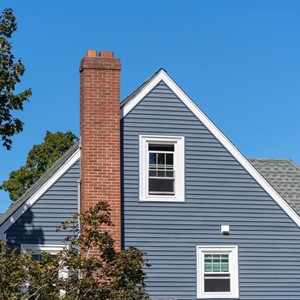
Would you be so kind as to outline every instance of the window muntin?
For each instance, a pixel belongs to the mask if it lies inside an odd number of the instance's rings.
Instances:
[[[149,153],[148,168],[149,172],[148,176],[149,184],[148,182],[149,190],[149,195],[175,195],[175,187],[174,185],[175,181],[174,158],[174,145],[162,144],[156,144],[148,143],[148,155]]]
[[[140,136],[140,181],[139,179],[140,197],[140,201],[184,201],[184,137],[171,136]]]
[[[237,246],[197,246],[197,298],[238,298],[239,294],[238,271],[238,251]]]

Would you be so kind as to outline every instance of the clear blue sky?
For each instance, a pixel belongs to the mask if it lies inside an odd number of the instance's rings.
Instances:
[[[33,145],[41,143],[46,131],[72,131],[79,135],[79,82],[78,69],[80,60],[88,49],[115,51],[115,56],[121,58],[122,70],[121,99],[125,98],[160,67],[165,68],[172,77],[229,138],[246,157],[273,158],[290,158],[300,165],[300,1],[253,0],[243,1],[159,0],[143,1],[63,0],[41,1],[1,0],[0,8],[13,7],[20,28],[13,37],[13,50],[17,57],[21,57],[26,67],[26,73],[19,88],[32,87],[33,95],[23,112],[18,114],[26,124],[24,132],[15,137],[11,152],[0,147],[0,182],[8,178],[9,172],[18,168],[25,162],[27,153]],[[0,192],[0,212],[5,211],[10,203],[7,193]]]

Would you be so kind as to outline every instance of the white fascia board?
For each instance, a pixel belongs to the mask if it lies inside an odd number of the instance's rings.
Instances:
[[[258,183],[274,200],[293,221],[300,227],[300,217],[289,205],[261,175],[239,151],[233,144],[190,98],[185,93],[169,76],[164,70],[160,70],[155,77],[146,84],[144,88],[121,109],[121,118],[125,117],[159,82],[163,81],[177,96],[203,124],[219,141],[244,168]]]
[[[0,237],[5,234],[5,233],[10,226],[36,202],[51,186],[71,168],[76,162],[80,157],[80,149],[77,149],[69,159],[50,177],[32,196],[21,206],[1,225],[0,230]]]

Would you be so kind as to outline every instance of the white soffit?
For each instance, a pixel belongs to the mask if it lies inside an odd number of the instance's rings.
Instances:
[[[185,93],[169,76],[162,68],[137,94],[121,109],[121,118],[125,117],[159,82],[163,81],[174,93],[207,128],[233,156],[245,169],[276,202],[300,228],[300,218],[298,215],[288,204],[261,175],[249,162],[230,141],[218,128],[203,112]]]

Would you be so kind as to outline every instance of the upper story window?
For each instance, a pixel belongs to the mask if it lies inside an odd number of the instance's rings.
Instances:
[[[237,246],[197,246],[197,260],[198,264],[197,269],[197,297],[200,298],[238,298],[239,294],[238,265],[238,251]]]
[[[140,136],[140,200],[157,201],[184,201],[184,137],[173,137],[151,136]]]

